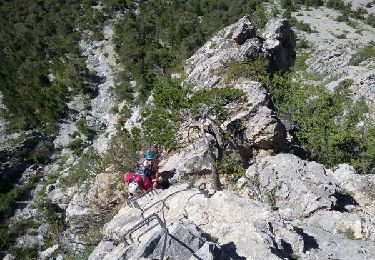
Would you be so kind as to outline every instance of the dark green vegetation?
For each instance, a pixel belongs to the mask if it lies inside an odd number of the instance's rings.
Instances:
[[[0,65],[0,90],[4,96],[3,101],[7,109],[1,112],[10,121],[6,129],[11,132],[20,130],[39,129],[49,133],[57,131],[56,122],[64,113],[69,96],[78,93],[87,93],[91,91],[89,87],[83,84],[82,76],[89,74],[87,70],[78,45],[81,35],[80,30],[87,28],[95,29],[103,20],[99,12],[89,7],[94,1],[72,1],[48,0],[35,1],[15,0],[13,1],[3,1],[0,5],[0,55],[2,59]]]
[[[375,58],[375,44],[374,42],[370,42],[368,45],[357,50],[357,52],[351,57],[350,62],[349,60],[350,65],[354,65],[357,66],[362,62],[368,60],[374,60]]]
[[[268,19],[261,3],[266,1],[252,0],[227,1],[223,0],[206,0],[168,1],[157,0],[153,1],[145,1],[140,4],[138,15],[133,12],[128,12],[123,20],[116,27],[116,38],[117,50],[121,61],[125,66],[129,74],[122,76],[123,80],[119,82],[119,87],[115,91],[125,98],[131,99],[133,90],[127,81],[131,78],[137,80],[139,96],[139,101],[145,101],[153,88],[158,78],[168,73],[182,71],[181,62],[187,58],[215,32],[227,25],[236,21],[245,15],[250,15],[256,25],[263,25]]]
[[[369,13],[368,12],[365,8],[361,7],[359,7],[353,11],[351,2],[347,3],[346,3],[342,0],[328,0],[326,4],[327,7],[338,10],[342,13],[337,19],[338,21],[342,21],[346,22],[349,26],[356,27],[354,23],[349,19],[349,17],[357,19],[362,20],[366,23],[375,28],[375,18],[374,14],[369,14],[366,19],[365,15]]]
[[[143,116],[144,120],[142,126],[147,141],[161,145],[167,150],[173,148],[176,143],[176,133],[183,119],[192,118],[196,120],[207,118],[214,117],[220,122],[226,118],[227,112],[224,106],[233,102],[240,103],[245,102],[244,94],[239,90],[230,87],[206,89],[192,92],[190,88],[186,87],[181,87],[180,81],[165,77],[158,81],[154,89],[154,104],[145,110]],[[163,129],[162,133],[159,129]]]
[[[13,211],[16,205],[16,202],[22,199],[25,194],[32,189],[34,189],[38,180],[41,176],[39,175],[34,175],[27,184],[22,186],[16,187],[13,188],[6,193],[4,194],[0,194],[0,222],[7,218],[8,218],[13,215]]]
[[[293,123],[297,125],[298,129],[294,134],[294,142],[302,146],[309,151],[310,158],[329,166],[333,166],[342,163],[349,163],[353,165],[359,173],[374,173],[375,159],[375,130],[374,126],[368,124],[364,127],[358,127],[360,122],[367,122],[365,115],[368,111],[367,106],[363,100],[355,102],[351,101],[349,86],[353,83],[348,80],[342,81],[332,94],[320,86],[305,85],[292,80],[295,75],[293,71],[283,75],[275,75],[271,81],[270,90],[274,103],[277,108],[279,116],[289,118]]]
[[[338,16],[336,20],[340,22],[345,22],[350,26],[355,28],[358,25],[349,18],[359,19],[363,21],[373,27],[375,27],[375,18],[374,14],[369,14],[366,18],[366,14],[369,12],[365,8],[361,7],[354,9],[352,7],[352,3],[347,1],[339,0],[285,0],[281,0],[281,5],[284,10],[283,16],[290,19],[291,24],[299,29],[309,32],[311,32],[307,24],[299,23],[298,24],[297,20],[292,18],[290,13],[300,10],[301,6],[303,5],[307,7],[315,7],[324,5],[330,8],[340,11],[341,15]],[[370,2],[365,6],[370,9],[373,3]]]

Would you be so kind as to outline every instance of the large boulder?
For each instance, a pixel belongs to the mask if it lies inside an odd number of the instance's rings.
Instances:
[[[217,85],[221,85],[225,83],[225,74],[223,71],[231,61],[247,62],[261,54],[269,59],[275,70],[285,70],[293,66],[295,58],[295,41],[294,34],[287,20],[273,19],[266,26],[265,33],[260,37],[256,35],[256,31],[248,17],[244,17],[237,22],[231,25],[218,32],[215,36],[197,51],[185,64],[186,82],[195,86],[204,87],[211,87]]]
[[[294,50],[295,46],[295,36],[287,20],[274,19],[268,22],[262,35],[262,37],[265,41],[263,47],[270,56],[271,70],[274,71],[284,71],[288,69],[294,65],[296,54]]]
[[[353,167],[347,164],[341,164],[327,173],[332,176],[339,185],[342,192],[347,194],[351,196],[359,205],[365,211],[370,214],[375,214],[375,176],[371,174],[366,174],[360,175],[356,173]]]
[[[315,212],[322,209],[329,209],[336,204],[336,199],[335,195],[338,187],[334,179],[328,175],[326,169],[321,165],[315,162],[310,162],[302,160],[295,156],[290,154],[280,154],[278,155],[265,157],[256,164],[251,166],[246,172],[247,177],[258,182],[261,199],[271,205],[274,209],[278,209],[279,214],[284,218],[292,220],[296,218],[302,218],[310,216]]]

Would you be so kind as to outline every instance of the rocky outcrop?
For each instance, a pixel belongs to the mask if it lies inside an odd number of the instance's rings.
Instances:
[[[196,89],[222,86],[228,83],[225,74],[228,65],[231,61],[250,62],[253,58],[263,55],[269,58],[272,64],[274,59],[282,63],[275,65],[278,69],[286,69],[294,63],[294,35],[286,20],[272,20],[266,27],[264,38],[257,36],[255,29],[248,18],[244,17],[236,23],[229,26],[219,32],[193,55],[186,63],[185,70],[187,76],[184,84],[191,85]],[[236,148],[242,159],[246,164],[255,154],[267,154],[273,151],[286,151],[286,130],[281,122],[269,107],[267,92],[260,83],[250,79],[240,78],[229,83],[243,92],[247,100],[245,104],[228,104],[228,118],[220,127],[222,131],[229,133]],[[161,164],[161,170],[177,169],[178,173],[185,174],[190,167],[190,173],[206,173],[212,171],[212,165],[209,164],[207,146],[202,135],[199,131],[191,131],[191,123],[187,118],[178,131],[177,140],[179,150],[165,159]],[[208,135],[209,139],[215,138]],[[270,151],[264,153],[258,151]]]
[[[186,82],[198,87],[209,87],[225,84],[225,76],[222,72],[231,61],[246,62],[262,54],[270,60],[272,66],[277,70],[285,70],[289,68],[294,64],[295,56],[294,48],[295,44],[294,34],[286,20],[271,20],[266,26],[265,32],[261,37],[256,35],[256,31],[248,18],[244,17],[236,23],[229,26],[219,32],[190,58],[187,61],[185,66]]]
[[[325,209],[330,209],[336,202],[334,195],[338,187],[334,179],[328,175],[325,168],[321,165],[315,162],[310,162],[304,161],[293,155],[287,154],[278,154],[280,155],[266,157],[256,164],[250,167],[246,173],[247,177],[258,182],[262,200],[269,203],[272,206],[286,219],[304,218],[312,214],[318,210]]]
[[[267,53],[270,57],[271,72],[280,71],[285,71],[293,66],[296,58],[296,54],[294,50],[295,46],[295,36],[287,20],[272,20],[266,24],[264,33],[262,34],[262,38],[265,39],[263,46]]]
[[[104,228],[104,239],[95,249],[89,259],[149,259],[160,255],[164,237],[163,228],[156,220],[145,221],[144,225],[130,234],[129,231],[139,223],[143,223],[143,217],[147,218],[153,214],[157,214],[166,224],[168,232],[166,256],[176,259],[188,259],[192,256],[204,259],[215,259],[215,255],[220,255],[219,259],[289,259],[297,257],[301,259],[326,259],[330,257],[340,259],[353,259],[357,257],[368,259],[375,257],[374,242],[364,240],[373,240],[374,229],[371,218],[364,219],[358,218],[354,213],[343,213],[336,211],[326,211],[322,209],[305,218],[295,219],[291,221],[284,220],[281,210],[276,211],[266,204],[252,199],[246,199],[226,190],[218,192],[208,189],[190,188],[186,185],[177,185],[153,195],[148,195],[137,200],[138,208],[124,207],[118,213]],[[316,178],[323,177],[322,183],[328,180],[318,172]],[[309,165],[312,173],[316,167]],[[313,179],[304,181],[315,183]],[[341,252],[348,252],[347,256]]]
[[[66,217],[66,222],[70,230],[78,234],[84,234],[90,227],[101,225],[105,217],[111,209],[123,201],[123,197],[120,190],[111,190],[111,184],[115,181],[116,175],[109,173],[102,173],[97,175],[92,183],[84,183],[71,199],[65,211]]]
[[[229,257],[241,259],[256,259],[260,257],[267,259],[278,259],[277,254],[284,250],[281,239],[299,241],[298,235],[294,234],[278,223],[279,219],[266,205],[255,201],[241,198],[227,191],[212,193],[208,198],[196,188],[189,189],[184,185],[171,188],[151,197],[147,197],[138,201],[140,206],[145,209],[144,216],[146,217],[154,212],[159,212],[161,217],[161,204],[156,202],[165,200],[164,214],[168,229],[169,238],[167,245],[167,254],[175,259],[187,259],[192,251],[197,255],[209,255],[226,253]],[[142,220],[142,210],[126,207],[120,210],[118,214],[104,227],[105,240],[115,240],[125,253],[126,242],[130,244],[127,248],[134,246],[126,234],[129,229]],[[160,236],[160,226],[151,224],[132,234],[133,241],[137,241],[145,247],[151,241]],[[127,255],[126,259],[141,256],[133,253]],[[182,241],[176,248],[172,245],[177,241]],[[232,210],[237,207],[242,208],[241,212]],[[106,255],[114,256],[117,250]],[[159,238],[157,245],[161,243],[164,238]],[[144,232],[152,227],[151,231]],[[296,242],[300,247],[302,243]],[[188,247],[184,249],[183,243]],[[159,247],[154,244],[154,248]]]
[[[332,176],[339,185],[342,192],[351,196],[361,207],[364,211],[368,213],[373,215],[375,212],[375,176],[371,174],[358,175],[352,166],[346,164],[342,164],[328,173]]]

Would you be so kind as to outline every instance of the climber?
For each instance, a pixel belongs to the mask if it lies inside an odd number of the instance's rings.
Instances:
[[[154,157],[153,153],[147,150],[142,161],[138,162],[137,169],[133,172],[126,172],[124,175],[124,180],[129,193],[134,194],[134,193],[146,191],[153,188],[164,189],[169,188],[169,183],[168,179],[175,174],[173,171],[165,171],[159,174],[157,170],[157,165],[153,163]]]

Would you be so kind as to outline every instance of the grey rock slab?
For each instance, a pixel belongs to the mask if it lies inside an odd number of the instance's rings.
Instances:
[[[189,189],[187,185],[176,185],[167,190],[160,191],[159,193],[151,197],[139,199],[140,208],[147,209],[144,214],[146,216],[158,211],[161,217],[161,204],[156,203],[161,200],[165,201],[167,206],[164,210],[164,215],[171,232],[174,230],[177,232],[178,228],[172,228],[178,220],[185,219],[192,223],[205,233],[216,239],[225,252],[249,259],[278,259],[275,251],[282,251],[283,245],[280,241],[285,240],[292,244],[296,251],[302,250],[301,238],[286,227],[278,216],[274,214],[266,204],[243,198],[228,191],[215,192],[212,190],[208,190],[212,197],[207,198],[198,189],[194,188]],[[126,232],[142,219],[140,210],[126,206],[120,210],[116,216],[104,227],[105,240],[112,239],[118,241],[122,241]],[[157,225],[153,228],[151,224],[148,234],[143,234],[146,229],[142,229],[133,233],[133,241],[136,242],[138,238],[141,245],[157,238],[160,234],[161,227]],[[138,253],[145,249],[137,248]],[[142,256],[133,254],[132,257],[140,257]],[[269,249],[274,248],[275,252]]]
[[[302,160],[295,156],[290,154],[280,154],[278,155],[265,157],[256,164],[249,167],[246,172],[247,177],[254,180],[258,180],[262,198],[266,202],[278,209],[279,214],[284,218],[288,219],[301,218],[309,216],[319,209],[330,209],[336,202],[334,195],[338,187],[334,179],[328,175],[325,168],[321,165],[315,162],[310,162]]]
[[[302,230],[305,241],[304,255],[300,254],[301,259],[338,259],[342,260],[363,259],[375,259],[375,243],[373,242],[357,240],[353,240],[349,239],[344,236],[340,235],[334,235],[321,229],[313,227],[305,226],[301,226],[300,233]]]
[[[88,259],[89,260],[103,260],[105,256],[115,248],[115,246],[113,242],[111,241],[101,241],[95,248],[93,252],[90,255]]]
[[[360,212],[349,213],[349,212],[326,211],[322,211],[315,214],[304,222],[310,226],[320,228],[332,234],[343,234],[341,235],[349,234],[353,236],[352,239],[360,240],[364,240],[375,241],[375,224],[374,217]]]
[[[207,155],[208,151],[204,140],[200,139],[197,141],[189,145],[188,146],[160,162],[159,172],[166,171],[173,169],[176,169],[176,174],[175,179],[186,175],[196,174],[207,173],[211,172],[213,167],[209,161]]]
[[[375,176],[371,174],[362,174],[360,175],[356,173],[353,167],[347,164],[340,164],[334,169],[328,172],[336,181],[339,185],[342,192],[348,193],[361,207],[365,211],[371,214],[375,214]]]

